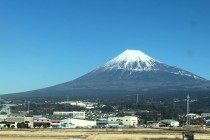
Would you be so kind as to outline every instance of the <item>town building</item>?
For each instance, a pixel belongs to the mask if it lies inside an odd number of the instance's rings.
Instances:
[[[136,127],[138,124],[138,118],[134,116],[126,116],[122,117],[110,117],[108,118],[108,122],[119,122],[119,125],[127,126],[131,126]]]
[[[34,126],[35,128],[39,128],[44,127],[42,128],[50,127],[51,121],[49,118],[42,117],[40,118],[34,118],[34,121],[33,119]]]
[[[100,120],[96,120],[97,129],[98,128],[104,128],[108,127],[108,123],[107,119],[98,119]],[[119,124],[119,123],[118,122],[118,124]]]
[[[59,104],[70,104],[70,105],[83,107],[87,109],[93,109],[96,107],[94,106],[98,104],[96,103],[89,102],[77,101],[66,101],[62,102],[59,102]]]
[[[85,118],[85,112],[77,111],[55,111],[54,110],[53,115],[66,116],[68,116],[72,118],[86,119]]]
[[[210,117],[210,113],[201,113],[201,117],[204,118]]]
[[[61,121],[59,120],[51,120],[50,124],[50,128],[61,128]]]
[[[2,121],[4,122],[0,122],[0,128],[17,128],[17,122],[10,122]]]
[[[66,129],[67,127],[70,128],[89,128],[96,127],[96,120],[92,120],[82,119],[68,118],[70,119],[62,120],[61,123],[62,123],[66,125]],[[64,125],[62,126],[64,129]]]
[[[14,128],[17,128],[17,124],[19,123],[23,123],[28,124],[29,129],[30,128],[31,128],[35,127],[33,125],[33,117],[28,117],[24,115],[20,115],[16,114],[17,115],[9,115],[7,118],[7,122],[14,122],[16,124]]]
[[[201,118],[201,116],[197,114],[191,113],[190,113],[186,115],[186,117],[192,119],[196,119]]]
[[[0,115],[0,122],[5,121],[7,121],[7,116],[9,115]]]
[[[179,127],[179,122],[172,119],[164,119],[166,120],[161,120],[159,124],[160,128],[161,126],[170,127]]]
[[[210,127],[210,119],[206,120],[205,119],[205,123],[208,128]]]

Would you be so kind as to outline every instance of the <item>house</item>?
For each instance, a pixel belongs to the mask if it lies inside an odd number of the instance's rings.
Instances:
[[[45,127],[50,127],[51,121],[49,118],[42,117],[40,118],[34,118],[33,120],[34,128],[37,128],[38,126],[38,128],[42,127],[47,128]]]
[[[61,120],[51,120],[50,123],[50,127],[53,128],[61,128]]]

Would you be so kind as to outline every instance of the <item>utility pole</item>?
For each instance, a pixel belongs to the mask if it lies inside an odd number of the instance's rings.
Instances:
[[[28,101],[28,109],[27,113],[29,114],[30,110],[29,109],[30,105],[30,101]]]
[[[24,101],[24,108],[26,108],[26,98]]]
[[[187,125],[190,125],[190,120],[189,116],[190,110],[189,101],[190,103],[190,97],[188,93],[187,98]]]
[[[136,103],[138,106],[139,102],[139,95],[141,99],[143,99],[143,95],[145,94],[140,93],[142,94],[133,94],[136,95]]]
[[[175,119],[175,112],[176,114],[175,107],[175,97],[173,100],[173,119]]]
[[[173,100],[173,108],[175,111],[175,97]]]
[[[139,101],[139,94],[137,94],[136,104],[138,105]]]

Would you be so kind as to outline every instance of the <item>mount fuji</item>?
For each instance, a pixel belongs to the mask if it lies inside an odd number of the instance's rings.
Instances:
[[[138,50],[126,50],[124,52],[100,67],[72,81],[46,88],[22,93],[23,95],[44,96],[59,95],[59,96],[71,94],[83,94],[87,93],[102,94],[108,92],[112,92],[113,94],[116,92],[124,91],[128,92],[133,91],[140,92],[152,90],[154,91],[159,90],[163,91],[176,90],[204,90],[209,89],[209,81],[199,76],[187,71],[177,67],[173,67],[160,62]]]

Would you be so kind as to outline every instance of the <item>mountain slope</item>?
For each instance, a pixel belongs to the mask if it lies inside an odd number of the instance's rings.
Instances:
[[[184,88],[191,88],[187,86],[197,86],[206,82],[207,80],[177,67],[172,67],[162,63],[154,59],[139,51],[135,50],[127,50],[115,58],[111,60],[104,65],[93,71],[75,80],[53,87],[56,89],[67,89],[65,90],[74,89],[97,89],[104,90],[102,89],[113,90],[135,90],[153,88],[168,88],[166,87],[180,88],[181,85]]]
[[[81,77],[69,82],[47,88],[24,93],[22,94],[33,95],[49,95],[55,94],[59,95],[63,93],[68,94],[75,93],[80,94],[89,92],[97,94],[105,93],[104,91],[120,91],[145,91],[158,89],[163,91],[172,90],[185,90],[196,89],[201,90],[209,88],[209,81],[205,80],[205,79],[194,74],[177,67],[169,66],[154,59],[140,51],[136,50],[127,50],[108,62],[104,65]]]

